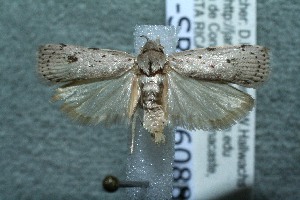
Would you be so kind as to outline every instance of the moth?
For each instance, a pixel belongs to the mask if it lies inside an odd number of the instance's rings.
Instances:
[[[145,43],[137,57],[121,51],[105,49],[91,48],[61,44],[48,44],[40,47],[38,51],[38,73],[48,80],[55,83],[62,83],[53,97],[53,101],[60,100],[64,101],[61,109],[72,118],[88,124],[96,124],[101,123],[109,125],[119,123],[130,124],[138,107],[143,110],[142,122],[144,127],[153,137],[156,143],[164,142],[165,138],[163,131],[166,126],[179,126],[191,130],[197,129],[210,130],[218,130],[226,128],[235,123],[242,118],[253,108],[254,98],[230,85],[235,84],[250,88],[258,88],[269,76],[269,56],[267,48],[256,45],[244,45],[203,48],[174,53],[170,55],[165,55],[163,47],[158,40],[151,40],[144,35]]]

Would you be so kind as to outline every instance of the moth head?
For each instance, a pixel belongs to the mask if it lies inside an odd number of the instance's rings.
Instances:
[[[166,55],[164,54],[163,47],[160,43],[159,40],[153,41],[155,40],[151,40],[146,36],[140,36],[146,38],[146,40],[147,40],[145,44],[142,48],[140,53],[137,57],[137,61],[139,69],[145,74],[149,76],[155,75],[158,71],[164,68],[166,61]]]
[[[142,46],[141,53],[144,53],[151,50],[164,53],[163,48],[164,47],[160,44],[160,40],[158,39],[154,40],[150,40],[147,36],[143,35],[139,37],[144,37],[147,41],[143,47]]]

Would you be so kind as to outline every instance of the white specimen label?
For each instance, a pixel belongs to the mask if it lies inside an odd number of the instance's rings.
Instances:
[[[214,199],[222,197],[226,197],[230,199],[251,199],[251,189],[253,185],[254,179],[255,110],[253,109],[248,116],[232,127],[224,131],[187,131],[178,127],[176,133],[176,137],[174,169],[174,187],[173,194],[174,198],[195,199],[199,200],[204,199]],[[181,26],[179,34],[179,44],[177,49],[180,51],[190,49],[214,46],[245,44],[256,44],[256,0],[167,0],[166,5],[167,18],[166,20],[168,25]],[[255,90],[247,88],[245,91],[255,98]]]

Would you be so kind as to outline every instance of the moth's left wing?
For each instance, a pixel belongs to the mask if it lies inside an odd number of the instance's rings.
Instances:
[[[169,66],[174,70],[183,75],[197,79],[202,80],[214,81],[238,84],[247,87],[255,88],[261,84],[268,78],[269,72],[269,59],[268,50],[264,47],[256,45],[241,45],[235,46],[214,47],[191,50],[175,53],[169,56]]]
[[[199,129],[208,130],[212,130],[228,128],[246,115],[253,107],[254,101],[251,96],[227,84],[221,84],[223,83],[204,81],[198,80],[184,76],[172,70],[167,74],[168,80],[168,99],[167,114],[169,122],[172,126],[180,126],[190,130]]]
[[[94,79],[104,79],[118,77],[122,75],[126,72],[130,70],[134,65],[134,57],[126,52],[104,49],[92,48],[88,48],[77,46],[72,45],[56,44],[47,44],[39,48],[38,55],[38,72],[46,79],[52,82],[65,82],[81,80]]]
[[[88,81],[86,80],[69,83],[57,89],[55,94],[53,100],[63,100],[62,110],[68,114],[72,118],[81,122],[91,124],[103,123],[109,125],[122,122],[128,124],[137,104],[139,96],[139,90],[136,77],[133,71],[129,71],[120,77],[117,77],[100,81]]]

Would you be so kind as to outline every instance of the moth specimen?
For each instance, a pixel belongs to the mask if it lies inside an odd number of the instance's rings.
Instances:
[[[251,96],[231,86],[230,83],[236,84],[246,87],[255,88],[263,83],[269,75],[269,58],[268,51],[265,47],[254,45],[243,45],[205,48],[192,50],[166,55],[162,46],[159,41],[145,38],[146,42],[137,57],[121,51],[93,48],[86,48],[77,46],[60,44],[48,44],[40,47],[38,53],[38,71],[44,78],[56,83],[65,83],[57,89],[53,99],[64,101],[62,108],[71,118],[90,124],[102,123],[107,124],[121,123],[130,124],[139,105],[143,110],[142,122],[144,128],[153,136],[156,143],[164,142],[163,130],[165,126],[169,125],[173,127],[178,126],[191,130],[198,129],[208,130],[213,129],[225,129],[242,118],[253,108],[254,101]]]

